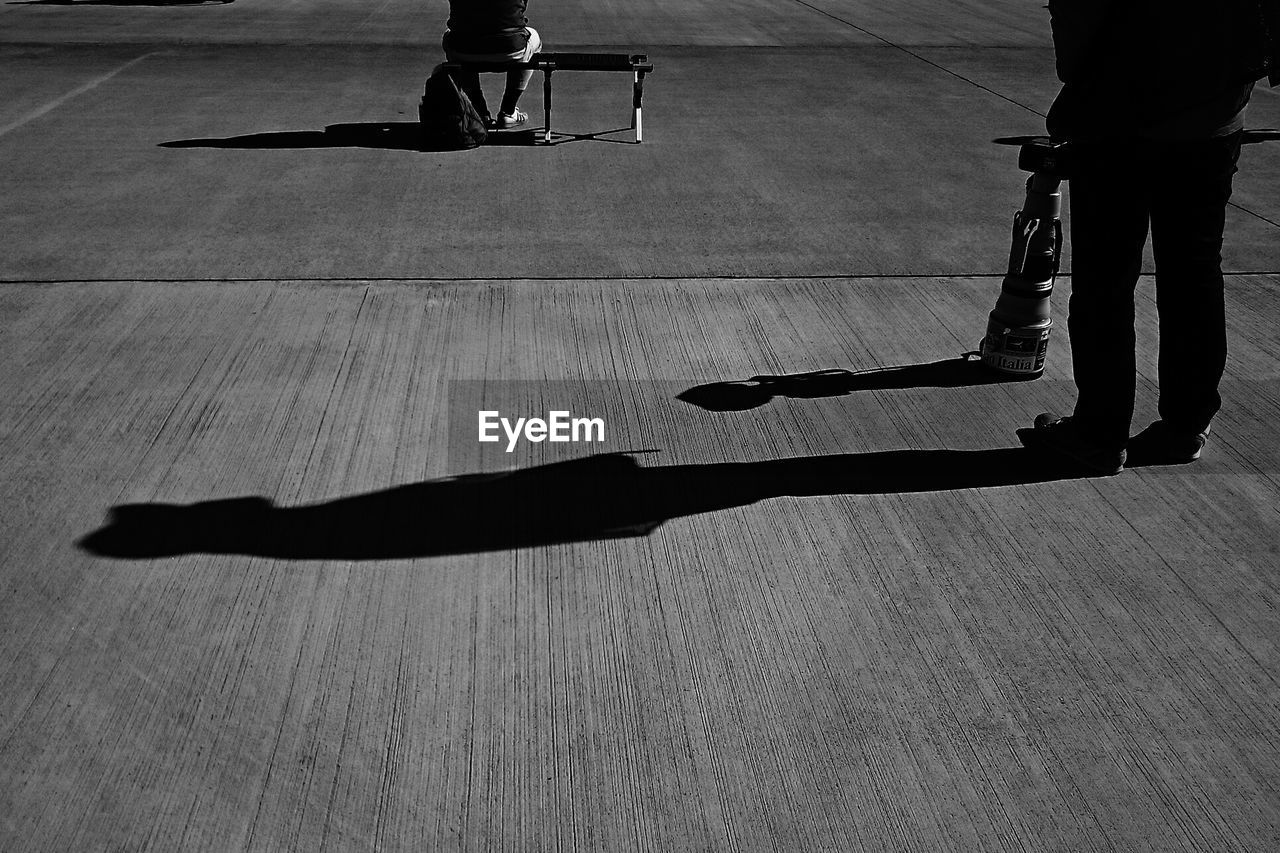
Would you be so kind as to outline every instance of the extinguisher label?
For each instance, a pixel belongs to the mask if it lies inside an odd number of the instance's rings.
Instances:
[[[991,331],[988,335],[982,348],[982,360],[989,366],[1008,373],[1037,373],[1043,370],[1047,353],[1049,330],[1044,328],[1031,335]]]

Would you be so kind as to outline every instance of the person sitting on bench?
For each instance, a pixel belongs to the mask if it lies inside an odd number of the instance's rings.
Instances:
[[[528,0],[450,0],[450,14],[442,44],[447,60],[454,62],[527,62],[541,49],[541,40],[536,30],[529,26],[525,13]],[[487,127],[503,129],[515,127],[528,120],[527,114],[517,109],[517,103],[531,79],[533,71],[529,69],[513,69],[507,73],[505,90],[497,119],[491,118],[479,81],[479,74],[473,70],[455,71],[455,79],[460,89],[468,95],[477,111],[484,119]]]

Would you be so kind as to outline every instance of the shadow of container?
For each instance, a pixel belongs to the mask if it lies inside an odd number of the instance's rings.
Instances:
[[[692,387],[677,395],[677,399],[708,411],[742,411],[764,405],[776,397],[799,399],[843,396],[862,391],[926,387],[951,388],[1024,381],[1031,377],[993,372],[967,354],[957,358],[928,363],[882,368],[855,372],[843,369],[832,369],[788,375],[757,375],[746,380],[718,382]]]

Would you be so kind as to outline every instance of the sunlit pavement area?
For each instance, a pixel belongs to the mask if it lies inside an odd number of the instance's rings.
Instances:
[[[1280,846],[1280,590],[1280,375],[1280,142],[1246,146],[1226,227],[1230,362],[1212,438],[1201,462],[1091,478],[1039,464],[1013,436],[1040,411],[1069,412],[1074,396],[1065,320],[1070,267],[1068,239],[1046,371],[1037,381],[1007,382],[960,358],[981,340],[1008,260],[1010,223],[1027,178],[1000,137],[1040,133],[1056,84],[1047,13],[1039,3],[801,0],[532,0],[528,16],[550,50],[647,53],[643,145],[633,143],[627,75],[556,73],[556,145],[532,145],[543,112],[538,78],[523,100],[531,125],[469,152],[418,151],[414,129],[423,81],[441,56],[444,2],[83,0],[0,4],[0,850],[1272,850]],[[479,443],[476,417],[488,409],[513,419],[564,410],[605,424],[600,442]],[[1149,277],[1140,290],[1138,429],[1157,416],[1155,307]],[[1280,128],[1280,89],[1254,94],[1249,127]]]

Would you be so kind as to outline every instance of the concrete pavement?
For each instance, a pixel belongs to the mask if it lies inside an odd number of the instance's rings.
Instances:
[[[957,358],[983,335],[1024,179],[992,137],[1037,132],[1055,87],[1044,11],[1037,4],[748,0],[726,3],[558,3],[529,11],[550,45],[649,52],[645,144],[623,132],[546,147],[507,143],[461,153],[417,152],[404,143],[444,13],[430,4],[238,1],[221,5],[0,4],[0,223],[0,849],[1269,850],[1279,841],[1276,577],[1280,472],[1277,295],[1280,146],[1247,148],[1228,225],[1230,368],[1205,460],[1090,480],[1039,466],[1016,446],[1012,429],[1073,400],[1062,282],[1047,374],[1036,382],[997,382]],[[467,438],[481,405],[530,416],[559,406],[603,418],[609,433],[600,445],[524,444],[511,454]],[[556,128],[581,135],[625,127],[629,91],[624,75],[558,75]],[[1148,279],[1140,289],[1139,427],[1156,414],[1154,308]],[[1250,125],[1280,126],[1276,92],[1258,91]]]

